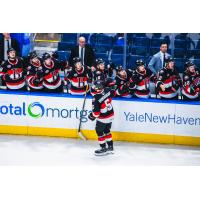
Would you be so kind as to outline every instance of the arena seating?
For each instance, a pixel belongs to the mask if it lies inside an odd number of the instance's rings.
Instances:
[[[162,37],[162,34],[156,33],[150,37],[144,33],[127,33],[126,63],[128,68],[132,68],[136,59],[141,58],[145,60],[148,63],[150,59],[153,55],[159,51],[160,44],[164,39],[170,43],[173,43],[168,52],[174,56],[178,70],[183,73],[184,67],[184,62],[188,59],[192,59],[198,66],[200,63],[200,42],[199,35],[197,34],[187,36],[187,34],[176,34],[174,41],[170,41],[170,33],[169,36]],[[82,33],[78,34],[74,33],[66,33],[62,35],[61,40],[58,45],[59,54],[62,58],[66,58],[69,56],[70,50],[77,42],[77,36],[84,36],[88,42],[94,50],[97,58],[101,57],[107,61],[108,59],[108,55],[111,54],[112,61],[116,64],[123,64],[124,55],[124,48],[122,42],[117,42],[117,37],[108,35],[107,34],[97,33],[92,34],[88,33]],[[195,44],[197,46],[194,48]]]

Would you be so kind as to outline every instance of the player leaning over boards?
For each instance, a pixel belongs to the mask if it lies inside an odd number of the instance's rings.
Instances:
[[[95,151],[95,155],[101,155],[112,154],[114,153],[112,135],[110,131],[112,125],[112,121],[114,117],[114,112],[112,104],[112,97],[116,96],[118,94],[126,92],[128,90],[128,86],[124,85],[125,86],[121,88],[116,90],[109,88],[108,87],[104,88],[104,82],[101,80],[96,80],[93,85],[92,87],[96,92],[92,100],[92,111],[89,115],[88,118],[93,121],[96,119],[96,125],[95,129],[98,136],[98,140],[101,148]]]

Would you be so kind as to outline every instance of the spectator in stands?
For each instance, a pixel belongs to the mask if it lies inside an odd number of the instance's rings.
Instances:
[[[74,47],[71,51],[71,53],[69,57],[69,65],[72,66],[73,66],[73,58],[78,57],[82,60],[81,61],[82,65],[83,65],[87,66],[92,67],[93,64],[95,60],[95,57],[93,49],[87,44],[86,45],[86,41],[84,37],[82,36],[80,36],[78,41],[78,45]]]
[[[171,55],[167,53],[168,47],[168,43],[166,41],[162,41],[161,45],[160,46],[160,51],[154,55],[153,56],[150,61],[148,66],[151,71],[155,74],[161,69],[165,66],[165,59],[166,59],[171,56]]]
[[[7,53],[8,49],[12,47],[13,48],[15,49],[17,55],[19,56],[20,54],[20,49],[18,41],[12,38],[11,39],[10,33],[3,33],[3,37],[0,41],[0,63],[1,65],[2,61],[4,61],[8,59],[8,55]]]

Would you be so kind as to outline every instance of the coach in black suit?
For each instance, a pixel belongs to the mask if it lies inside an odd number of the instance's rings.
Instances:
[[[18,56],[20,56],[20,49],[19,44],[15,39],[11,38],[9,33],[3,33],[3,37],[4,38],[0,39],[0,64],[3,61],[8,59],[7,56],[7,50],[12,47],[13,48],[15,49]]]
[[[92,48],[90,47],[92,46],[87,45],[86,42],[85,38],[81,36],[78,41],[78,45],[74,47],[71,51],[71,53],[69,57],[69,65],[72,66],[73,66],[73,59],[74,57],[78,57],[81,58],[82,64],[90,67],[94,64],[95,58],[94,52]]]

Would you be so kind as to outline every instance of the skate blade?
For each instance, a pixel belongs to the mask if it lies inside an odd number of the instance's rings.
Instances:
[[[107,153],[111,155],[115,154],[114,151],[108,151]]]
[[[95,156],[100,156],[98,157],[103,156],[109,155],[108,154],[108,152],[104,152],[106,153],[98,154],[94,153]]]

